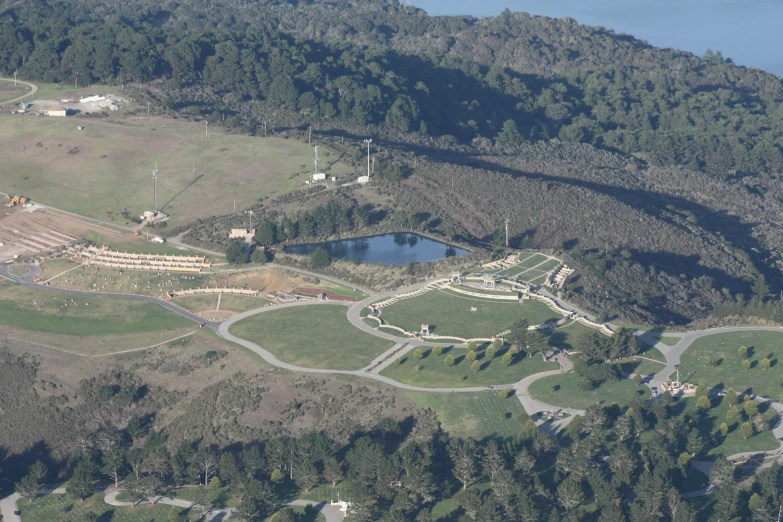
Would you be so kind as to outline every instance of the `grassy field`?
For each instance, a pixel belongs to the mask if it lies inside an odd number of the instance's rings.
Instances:
[[[479,440],[492,436],[505,437],[513,437],[518,434],[528,417],[517,398],[512,395],[505,399],[499,398],[496,392],[487,391],[472,393],[438,393],[408,392],[408,396],[420,407],[429,408],[436,412],[444,430],[453,437],[464,438],[472,437]]]
[[[419,331],[422,323],[427,323],[434,327],[433,333],[439,335],[454,336],[466,338],[487,338],[492,337],[508,329],[516,320],[524,318],[532,325],[538,324],[561,317],[544,305],[535,301],[527,301],[523,304],[467,297],[436,291],[431,291],[421,295],[400,301],[383,309],[382,318],[390,324],[404,328],[410,331]],[[472,306],[478,309],[471,312]]]
[[[531,374],[560,368],[557,363],[544,361],[539,354],[521,359],[517,356],[509,367],[503,366],[501,359],[509,347],[502,348],[491,362],[484,355],[484,351],[480,351],[477,359],[483,366],[477,374],[470,369],[471,363],[464,357],[468,350],[444,347],[444,354],[437,358],[428,349],[424,351],[424,356],[418,363],[410,352],[402,358],[402,365],[393,364],[382,371],[381,375],[409,384],[428,387],[465,387],[514,383]],[[445,366],[444,359],[449,353],[455,357],[456,365],[450,369]]]
[[[18,276],[22,276],[26,275],[29,271],[29,268],[25,266],[12,266],[9,270],[9,272],[13,275]]]
[[[131,252],[151,254],[186,255],[204,256],[204,254],[190,249],[169,243],[154,243],[148,240],[145,234],[134,238],[130,233],[119,235],[113,235],[103,234],[97,231],[90,231],[85,237],[97,245],[102,246],[106,246],[112,250],[123,252]],[[217,258],[211,254],[206,257],[212,261],[221,262],[225,260],[221,257]],[[106,216],[105,215],[105,221],[116,221]],[[120,216],[121,224],[126,221]],[[150,237],[154,236],[151,232]]]
[[[3,166],[3,192],[24,194],[38,201],[79,214],[106,220],[107,216],[118,215],[123,208],[137,215],[153,206],[151,173],[157,162],[159,208],[172,217],[168,226],[177,226],[199,217],[231,213],[236,199],[237,208],[246,208],[264,198],[277,196],[303,187],[312,170],[312,145],[290,139],[226,134],[218,128],[210,129],[210,138],[205,140],[203,124],[152,117],[131,117],[115,114],[106,119],[40,118],[2,114],[0,118],[0,133],[3,137],[3,146],[0,150],[0,162]],[[323,171],[348,178],[354,172],[326,147],[320,147]],[[78,124],[86,125],[84,131],[75,131]]]
[[[721,443],[709,451],[708,456],[729,456],[741,452],[775,450],[779,445],[771,430],[756,434],[745,440],[739,432],[739,425],[733,425],[725,438],[719,433],[719,427],[721,423],[726,422],[726,415],[730,406],[720,397],[711,397],[712,406],[702,418],[697,427],[703,433],[709,433],[713,439]],[[695,410],[695,398],[690,397],[678,400],[675,405],[682,410]],[[759,411],[766,416],[772,426],[777,415],[774,409],[764,404],[759,404]]]
[[[174,330],[191,327],[194,323],[154,304],[140,301],[96,296],[69,296],[56,292],[34,289],[10,283],[2,283],[0,287],[0,324],[49,333],[71,335],[105,335]]]
[[[142,504],[132,508],[128,507],[116,507],[110,506],[104,502],[102,493],[98,493],[81,502],[66,495],[47,495],[36,500],[31,504],[23,500],[19,504],[22,521],[27,522],[82,522],[87,519],[87,513],[94,513],[98,515],[100,520],[111,520],[111,522],[168,522],[168,516],[171,506]]]
[[[606,382],[597,388],[589,391],[582,390],[577,387],[578,378],[574,372],[562,375],[546,377],[532,383],[529,389],[530,395],[539,400],[550,404],[569,408],[584,409],[593,404],[609,405],[616,403],[621,406],[627,405],[635,395],[645,399],[649,398],[651,393],[648,387],[644,385],[637,386],[629,379],[624,379]]]
[[[181,328],[173,330],[156,331],[115,335],[92,335],[86,336],[57,334],[27,330],[11,330],[8,335],[45,348],[53,348],[76,354],[94,356],[111,354],[124,351],[155,346],[186,336],[194,331],[193,329]],[[162,345],[159,349],[165,349]],[[195,323],[190,323],[195,327]]]
[[[368,296],[362,292],[346,286],[328,281],[324,280],[320,280],[319,288],[322,288],[330,290],[339,295],[355,299],[360,301],[366,298]]]
[[[220,310],[240,313],[249,310],[260,308],[270,303],[269,301],[256,297],[224,294],[221,299]],[[218,300],[218,295],[199,295],[173,298],[171,302],[185,309],[195,313],[203,312],[209,310],[215,310]]]
[[[783,334],[769,331],[758,331],[754,332],[737,332],[716,334],[699,338],[690,345],[681,356],[680,369],[680,378],[691,383],[704,383],[711,387],[733,388],[738,392],[749,390],[756,394],[778,398],[783,380],[783,372],[781,362],[783,358]],[[738,350],[741,345],[748,347],[751,367],[747,372],[742,367],[742,359],[738,354]],[[761,370],[761,362],[767,356],[772,363],[770,369]]]
[[[552,330],[548,330],[543,332],[548,338],[548,343],[553,346],[570,350],[574,349],[574,342],[582,335],[593,331],[595,330],[577,322],[572,322],[563,327]]]
[[[52,259],[44,261],[41,266],[42,273],[37,277],[42,280],[47,280],[59,275],[68,270],[81,266],[79,263],[63,258],[59,258],[57,259]]]
[[[652,348],[641,356],[645,358],[630,358],[619,360],[623,373],[633,373],[645,376],[657,373],[662,370],[666,366],[665,359],[662,353],[656,349]],[[655,359],[653,361],[647,359]]]
[[[81,290],[95,290],[104,292],[149,295],[157,297],[164,295],[169,291],[214,286],[209,284],[209,276],[202,274],[186,274],[163,272],[146,272],[130,270],[121,271],[114,269],[83,265],[78,268],[51,281],[50,286]],[[57,275],[57,271],[46,271],[52,275]]]
[[[26,85],[18,83],[15,88],[13,80],[0,80],[0,104],[6,103],[8,101],[23,96],[32,90]]]
[[[280,359],[289,363],[307,367],[352,370],[360,369],[395,344],[363,332],[353,327],[348,320],[346,307],[340,306],[313,305],[270,311],[256,315],[235,323],[230,329],[233,334],[256,343],[275,354]]]

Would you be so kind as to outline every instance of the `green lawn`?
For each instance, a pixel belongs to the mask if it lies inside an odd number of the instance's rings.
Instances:
[[[18,502],[23,522],[84,522],[88,513],[94,513],[98,515],[100,520],[111,520],[111,522],[168,522],[168,516],[171,506],[142,504],[135,507],[116,507],[110,506],[104,502],[102,493],[97,493],[82,502],[74,499],[67,495],[48,495],[39,498],[31,504],[24,500]]]
[[[27,274],[30,270],[27,266],[13,266],[8,270],[12,275],[19,276],[23,276]]]
[[[42,118],[4,114],[0,115],[0,133],[3,137],[3,145],[0,149],[0,163],[3,167],[4,192],[25,194],[34,200],[83,215],[105,220],[115,217],[120,225],[128,222],[118,214],[125,207],[137,216],[152,206],[151,174],[157,162],[159,173],[157,189],[160,209],[171,216],[169,227],[177,226],[202,217],[232,213],[235,199],[237,209],[244,209],[263,200],[302,188],[311,174],[313,146],[300,140],[226,133],[222,128],[210,129],[209,139],[204,139],[204,124],[200,123],[154,117],[130,117],[117,112],[104,119]],[[319,150],[323,172],[349,178],[355,170],[340,159],[341,155],[322,144]],[[84,131],[76,131],[76,125],[85,125]],[[77,148],[79,154],[67,154]],[[43,90],[36,98],[44,98]]]
[[[427,349],[423,351],[424,356],[418,363],[410,352],[402,358],[402,365],[393,364],[382,371],[381,375],[412,385],[431,387],[466,387],[515,383],[527,376],[539,372],[558,369],[559,365],[554,362],[545,362],[539,354],[521,359],[517,356],[509,367],[503,366],[501,359],[509,347],[502,348],[490,363],[484,355],[484,350],[480,351],[478,360],[482,365],[482,369],[476,374],[471,369],[471,364],[465,357],[467,349],[445,347],[443,355],[437,358]],[[453,368],[447,368],[444,363],[447,354],[452,354],[457,362]],[[421,367],[417,372],[416,365]]]
[[[81,266],[80,264],[65,258],[58,258],[44,261],[41,266],[43,271],[38,277],[44,281],[59,275],[68,270]]]
[[[60,334],[87,336],[93,335],[123,334],[167,330],[175,330],[194,326],[193,322],[168,311],[157,305],[141,301],[116,298],[92,296],[70,296],[58,292],[35,289],[10,283],[0,285],[0,323],[25,329]]]
[[[14,80],[0,80],[0,105],[9,101],[25,95],[32,90],[26,85],[18,83],[14,86]],[[23,100],[28,102],[29,100]]]
[[[492,436],[505,437],[513,437],[518,434],[528,417],[517,398],[513,394],[505,399],[500,399],[495,391],[485,392],[455,393],[441,393],[407,392],[409,396],[419,407],[431,409],[436,412],[443,429],[453,437],[464,438],[472,437],[479,440]]]
[[[766,395],[777,399],[780,394],[783,376],[783,333],[768,331],[718,333],[699,338],[690,345],[681,356],[680,369],[680,379],[692,383],[704,383],[711,387],[733,388],[738,392],[749,390],[758,395]],[[742,367],[742,359],[738,354],[738,350],[741,345],[748,347],[751,367],[747,372]],[[761,370],[761,361],[768,356],[772,364],[768,370]]]
[[[102,234],[92,230],[85,235],[87,239],[100,246],[106,246],[114,251],[153,254],[202,256],[206,254],[169,243],[154,243],[146,239],[146,236],[140,236],[135,238],[129,234],[118,235],[112,234]],[[223,258],[217,258],[213,255],[207,255],[208,260],[214,262],[223,262]],[[104,220],[111,221],[111,220],[104,215]],[[124,219],[120,222],[124,223]]]
[[[418,296],[402,300],[383,309],[381,317],[390,324],[404,328],[410,331],[419,331],[423,323],[433,326],[433,334],[469,338],[490,338],[508,329],[516,320],[526,318],[532,326],[551,320],[557,320],[562,317],[538,301],[528,300],[523,303],[498,301],[451,294],[434,290]]]
[[[330,305],[311,305],[264,312],[235,323],[230,329],[233,334],[252,341],[272,352],[280,359],[289,363],[307,367],[352,370],[360,369],[395,344],[363,332],[353,327],[347,319],[347,307]]]
[[[756,434],[745,440],[739,432],[739,425],[733,425],[725,438],[719,433],[720,424],[726,421],[726,415],[730,406],[720,397],[711,397],[712,406],[701,419],[697,426],[702,433],[709,434],[711,438],[718,443],[707,454],[714,457],[719,455],[728,456],[741,452],[773,450],[780,447],[771,430]],[[770,425],[774,425],[777,415],[774,409],[761,403],[758,410],[770,420]],[[695,398],[691,397],[678,400],[676,404],[685,410],[693,411],[695,407]]]
[[[365,323],[373,327],[377,327],[377,331],[398,337],[406,339],[412,338],[404,334],[398,330],[391,328],[382,327],[378,327],[378,323],[370,319],[366,320],[365,319]]]
[[[530,253],[522,253],[519,255],[520,263],[510,268],[497,272],[498,275],[513,276],[545,261],[548,257],[543,254],[538,253],[534,254]]]
[[[624,373],[633,373],[645,376],[657,373],[665,368],[666,362],[660,362],[664,355],[658,350],[653,348],[642,354],[642,358],[628,358],[620,360],[621,368]],[[658,363],[647,359],[655,359]]]
[[[584,409],[593,404],[609,405],[616,403],[621,406],[627,405],[636,394],[645,399],[650,397],[651,393],[648,387],[644,385],[637,386],[629,379],[622,379],[618,381],[609,381],[592,390],[586,391],[577,387],[578,378],[574,372],[562,375],[546,377],[536,381],[529,388],[530,395],[539,400],[550,404],[568,408]]]
[[[552,330],[546,330],[542,332],[548,337],[548,343],[553,346],[569,350],[574,350],[574,344],[581,335],[594,331],[594,329],[577,322],[571,322],[571,323],[563,327]]]
[[[256,297],[224,294],[221,298],[220,303],[220,310],[239,313],[250,310],[264,307],[269,304],[269,301]],[[215,310],[218,300],[218,295],[201,295],[178,297],[172,299],[171,302],[185,309],[195,313],[211,310]]]

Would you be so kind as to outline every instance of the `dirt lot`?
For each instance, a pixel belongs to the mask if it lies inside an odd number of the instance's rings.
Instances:
[[[34,204],[28,207],[17,206],[11,208],[4,206],[5,199],[0,199],[0,239],[4,246],[0,247],[0,263],[12,258],[16,255],[28,256],[45,254],[49,251],[58,249],[81,238],[88,237],[94,233],[115,237],[131,234],[121,232],[115,229],[103,226],[47,208]]]

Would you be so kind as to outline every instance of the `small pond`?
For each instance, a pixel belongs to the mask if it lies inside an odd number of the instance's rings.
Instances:
[[[467,250],[422,236],[414,233],[391,233],[380,235],[320,243],[296,245],[286,247],[284,251],[295,254],[306,255],[321,247],[327,250],[332,258],[343,259],[358,259],[364,262],[384,264],[403,265],[412,261],[425,262],[437,260],[452,256],[461,256],[470,252]]]

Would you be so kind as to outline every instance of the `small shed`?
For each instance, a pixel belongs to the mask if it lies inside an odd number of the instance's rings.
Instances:
[[[63,117],[69,116],[68,115],[68,109],[64,108],[52,108],[54,109],[49,109],[47,112],[48,116]]]
[[[362,184],[367,183],[370,181],[370,177],[368,176],[360,176],[359,178],[358,176],[357,182]]]
[[[314,181],[325,181],[326,179],[326,174],[324,173],[316,173],[318,174],[313,174],[312,179]]]

